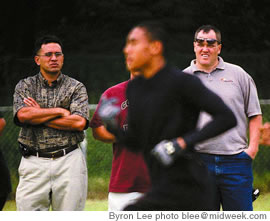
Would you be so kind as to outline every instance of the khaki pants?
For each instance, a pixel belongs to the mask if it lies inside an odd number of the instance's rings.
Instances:
[[[20,179],[16,194],[16,202],[17,210],[22,211],[48,211],[51,205],[52,210],[59,211],[64,211],[83,210],[84,208],[87,195],[87,186],[88,182],[87,177],[87,170],[85,158],[80,148],[77,149],[62,157],[54,159],[43,158],[34,156],[30,156],[26,158],[22,157],[19,169],[19,173]]]
[[[108,196],[108,210],[111,211],[120,211],[122,210],[128,205],[136,202],[136,200],[144,195],[143,193],[138,192],[122,193],[110,192]]]

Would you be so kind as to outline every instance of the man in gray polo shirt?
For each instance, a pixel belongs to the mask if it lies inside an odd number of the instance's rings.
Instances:
[[[204,25],[197,29],[194,40],[194,51],[197,59],[191,61],[191,65],[183,71],[195,75],[202,80],[205,85],[219,95],[235,114],[238,123],[236,127],[214,138],[208,140],[196,146],[196,150],[201,153],[201,157],[205,162],[211,174],[213,175],[216,188],[216,206],[213,210],[220,210],[220,204],[224,210],[253,210],[252,203],[252,185],[253,181],[252,168],[252,163],[258,151],[259,139],[260,133],[259,129],[262,121],[261,110],[255,84],[252,78],[239,66],[225,62],[219,55],[221,51],[221,33],[216,27],[209,25]],[[211,118],[207,113],[201,113],[198,125],[199,128],[206,124]],[[248,143],[247,132],[249,129],[249,145]]]

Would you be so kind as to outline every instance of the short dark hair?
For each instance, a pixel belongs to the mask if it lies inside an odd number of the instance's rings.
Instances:
[[[215,32],[218,42],[221,43],[221,33],[219,29],[212,25],[208,25],[210,24],[206,25],[203,25],[199,27],[196,31],[194,36],[194,40],[196,39],[199,32],[202,31],[205,33],[209,33],[212,29]]]
[[[60,45],[63,50],[63,46],[61,41],[57,36],[53,35],[46,35],[41,37],[40,37],[36,40],[34,48],[34,55],[37,55],[38,51],[40,50],[42,45],[45,44],[52,43],[56,43]]]
[[[167,51],[168,37],[167,31],[166,30],[164,24],[158,21],[145,21],[136,25],[134,28],[139,27],[144,29],[150,41],[159,41],[162,43],[163,47],[163,54],[165,55]]]

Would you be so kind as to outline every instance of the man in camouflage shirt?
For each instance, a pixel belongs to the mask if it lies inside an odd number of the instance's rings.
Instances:
[[[54,210],[83,210],[85,205],[87,190],[87,169],[85,159],[82,151],[78,145],[84,138],[84,134],[83,130],[87,128],[89,117],[88,98],[85,86],[80,82],[61,73],[64,57],[62,50],[62,44],[58,38],[54,36],[45,36],[37,40],[35,48],[35,55],[34,59],[36,63],[40,68],[40,72],[36,75],[21,80],[16,86],[14,96],[14,122],[21,127],[18,140],[20,149],[23,156],[19,168],[19,173],[20,179],[16,194],[16,202],[18,210],[49,210],[50,206]]]

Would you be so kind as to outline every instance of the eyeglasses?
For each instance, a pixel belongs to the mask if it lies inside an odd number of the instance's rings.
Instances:
[[[44,57],[51,58],[54,54],[56,58],[57,57],[63,56],[63,53],[61,52],[54,52],[56,53],[52,52],[48,52],[43,55],[36,55],[39,56],[46,56]]]
[[[208,47],[215,47],[215,45],[216,41],[219,45],[221,42],[215,39],[205,38],[195,38],[194,42],[198,43],[198,45],[202,47],[204,46],[204,42],[206,42]]]

